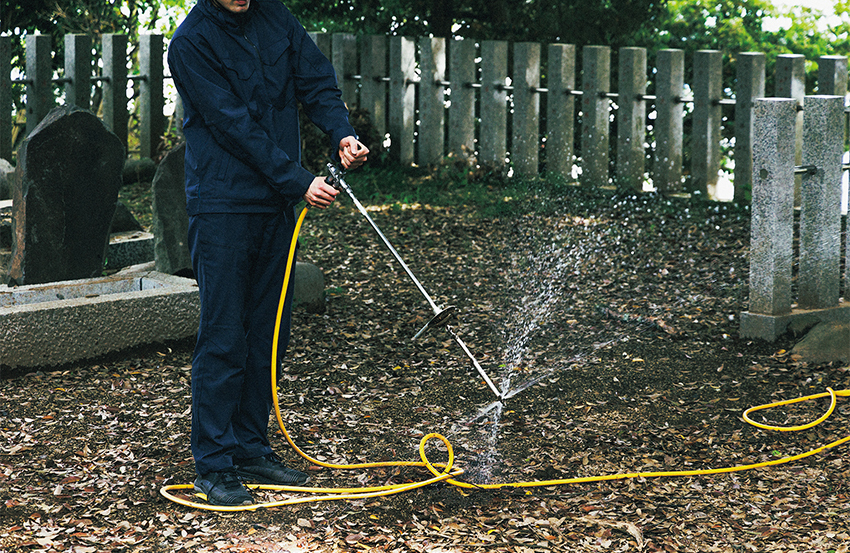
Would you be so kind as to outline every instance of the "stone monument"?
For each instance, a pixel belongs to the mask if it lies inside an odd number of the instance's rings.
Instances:
[[[95,277],[102,274],[110,227],[117,201],[125,152],[120,140],[92,113],[74,106],[62,106],[51,111],[23,142],[19,148],[15,182],[13,186],[12,233],[12,258],[9,274],[9,285],[35,284]]]

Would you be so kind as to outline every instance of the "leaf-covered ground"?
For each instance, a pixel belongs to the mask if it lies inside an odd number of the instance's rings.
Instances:
[[[489,216],[461,207],[394,206],[371,213],[437,303],[459,307],[453,326],[497,385],[517,393],[500,405],[444,329],[433,329],[417,343],[409,340],[430,317],[430,307],[347,199],[323,212],[309,212],[302,237],[301,259],[316,263],[325,273],[328,298],[326,314],[294,313],[294,336],[278,383],[284,419],[297,444],[316,459],[348,463],[381,460],[418,460],[418,442],[425,433],[438,432],[450,439],[463,480],[474,483],[506,483],[622,473],[689,470],[750,464],[801,453],[845,436],[849,409],[842,403],[827,422],[801,433],[774,433],[750,427],[740,417],[746,407],[850,386],[850,368],[836,365],[810,366],[789,354],[793,336],[769,344],[738,339],[738,314],[746,309],[749,226],[747,213],[729,206],[704,206],[650,196],[613,195],[603,201],[576,189],[557,205],[548,200],[519,213]],[[524,489],[466,490],[443,484],[378,499],[313,503],[232,515],[195,510],[170,503],[158,494],[162,485],[191,482],[194,477],[189,445],[190,342],[145,348],[78,365],[33,372],[0,382],[0,552],[25,551],[457,551],[846,551],[850,542],[850,467],[844,446],[780,466],[711,476],[639,478]],[[277,431],[272,438],[277,450],[321,486],[375,485],[424,479],[422,469],[322,470],[294,455]],[[829,406],[826,399],[754,414],[775,426],[815,420]],[[433,462],[445,460],[445,448],[434,444],[427,449]]]

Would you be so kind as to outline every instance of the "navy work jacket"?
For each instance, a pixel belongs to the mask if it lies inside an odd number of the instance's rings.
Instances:
[[[213,0],[199,0],[173,35],[168,52],[168,65],[184,105],[185,165],[188,214],[272,212],[295,205],[309,188],[314,176],[300,165],[299,101],[308,117],[331,138],[332,152],[336,152],[341,139],[356,135],[348,120],[348,111],[341,98],[333,68],[296,19],[279,0],[252,0],[246,14],[234,14],[218,7]]]

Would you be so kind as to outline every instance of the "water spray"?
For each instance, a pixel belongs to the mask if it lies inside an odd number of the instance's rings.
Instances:
[[[750,464],[729,466],[719,468],[676,471],[628,472],[547,480],[476,484],[458,480],[465,470],[454,466],[454,453],[450,441],[439,433],[430,433],[422,437],[419,444],[420,461],[383,461],[349,464],[330,463],[310,456],[298,447],[283,423],[278,394],[272,393],[274,412],[281,434],[296,453],[313,465],[326,468],[355,470],[386,467],[418,467],[427,469],[431,476],[419,481],[360,488],[316,488],[248,483],[248,488],[280,492],[314,494],[243,506],[221,506],[197,502],[185,495],[195,488],[192,484],[169,484],[160,488],[160,494],[172,502],[194,508],[215,511],[230,512],[279,507],[319,501],[342,500],[361,500],[402,493],[441,482],[471,490],[496,490],[504,488],[530,488],[661,477],[689,477],[721,474],[759,469],[798,461],[850,442],[850,435],[802,453]],[[743,419],[748,423],[762,429],[786,432],[807,430],[827,420],[836,409],[838,397],[850,397],[850,390],[835,391],[829,388],[823,393],[752,407],[744,412]],[[492,412],[496,418],[502,413],[503,401],[519,391],[499,393],[465,345],[446,322],[454,312],[454,306],[439,309],[354,196],[337,167],[329,167],[339,186],[346,190],[360,211],[367,219],[426,298],[434,311],[434,316],[416,336],[433,326],[446,326],[452,336],[464,350],[498,399],[480,411],[468,424]],[[830,397],[830,407],[823,416],[807,424],[793,427],[778,427],[761,424],[752,420],[749,415],[757,411],[821,398]],[[281,321],[292,271],[299,230],[308,210],[304,209],[297,220],[293,234],[275,322],[275,329],[272,347],[270,376],[273,391],[276,387],[278,362],[277,357]],[[449,457],[445,463],[431,463],[426,452],[426,446],[433,440],[442,441]]]
[[[432,318],[411,338],[415,341],[429,329],[440,326],[444,326],[449,334],[463,350],[487,385],[500,400],[504,399],[504,394],[500,392],[478,362],[469,349],[448,323],[451,318],[456,312],[456,306],[450,305],[443,307],[438,306],[393,246],[382,232],[356,197],[351,188],[345,181],[344,172],[332,163],[327,163],[329,174],[325,181],[338,189],[344,190],[349,196],[359,211],[366,219],[418,289],[428,302],[433,312]]]

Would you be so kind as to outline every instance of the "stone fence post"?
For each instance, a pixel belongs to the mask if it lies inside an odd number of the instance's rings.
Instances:
[[[54,104],[52,89],[51,37],[47,35],[33,34],[26,37],[26,69],[28,80],[26,91],[27,102],[26,107],[27,112],[26,125],[27,134],[31,133],[52,108]]]
[[[791,286],[793,255],[793,197],[795,134],[788,131],[795,128],[797,101],[792,99],[758,99],[754,104],[754,126],[756,139],[753,146],[754,153],[749,296],[749,312],[773,316],[790,314],[791,309]]]
[[[703,50],[695,53],[694,62],[694,103],[692,133],[692,172],[691,191],[708,197],[716,192],[721,162],[721,129],[722,107],[720,101],[722,97],[722,52],[714,50]]]
[[[838,306],[839,300],[841,248],[841,198],[842,158],[844,150],[844,96],[807,96],[805,100],[802,165],[813,169],[802,176],[800,223],[800,251],[798,285],[798,304],[801,309],[823,309]]]
[[[118,34],[103,34],[103,72],[102,77],[103,99],[103,119],[105,126],[118,137],[127,152],[128,141],[128,124],[129,116],[127,106],[127,36]]]
[[[540,124],[540,99],[541,51],[539,44],[526,42],[514,44],[514,66],[513,75],[514,97],[514,113],[512,129],[511,158],[516,175],[522,178],[536,179],[539,174]]]
[[[351,79],[351,76],[357,74],[357,49],[356,38],[353,34],[347,33],[334,33],[332,36],[332,53],[331,60],[336,74],[338,86],[342,93],[342,100],[351,108],[357,105],[357,93],[358,85],[356,81]]]
[[[621,48],[619,52],[619,80],[617,140],[617,180],[619,184],[637,192],[642,190],[644,179],[646,153],[644,144],[646,135],[646,102],[645,98],[647,85],[647,52],[645,48]]]
[[[735,114],[734,118],[735,134],[736,139],[734,149],[735,168],[734,173],[734,198],[736,202],[743,203],[747,201],[747,193],[752,190],[753,164],[753,105],[756,98],[761,98],[765,96],[765,79],[766,75],[765,62],[766,58],[763,53],[746,52],[738,54],[736,72],[738,88],[736,92]]]
[[[391,138],[390,151],[391,157],[402,164],[410,164],[414,162],[415,102],[415,88],[416,46],[413,40],[405,37],[395,36],[390,38],[390,66],[389,70],[390,80],[389,130]]]
[[[844,56],[821,56],[818,60],[818,90],[820,94],[825,95],[846,96],[848,89],[848,59]]]
[[[805,89],[805,57],[798,54],[782,54],[777,57],[775,71],[775,89],[774,96],[778,98],[791,98],[796,100],[798,107],[802,108],[804,103]],[[802,157],[802,137],[803,115],[802,110],[798,110],[796,119],[795,132],[795,164],[800,165]],[[801,178],[798,174],[795,180],[795,205],[799,206]]]
[[[163,64],[164,44],[162,35],[145,34],[139,36],[139,65],[141,78],[139,99],[140,149],[141,157],[152,158],[159,148],[161,137],[165,129],[163,81],[164,69]]]
[[[92,76],[92,42],[89,36],[78,34],[67,34],[64,39],[65,55],[65,76],[67,80],[65,84],[65,104],[74,105],[89,111],[91,104]]]
[[[318,32],[309,32],[308,35],[313,41],[325,57],[332,60],[332,35],[328,33]]]
[[[387,85],[384,79],[387,75],[387,38],[383,36],[364,36],[361,40],[362,49],[361,56],[361,71],[362,75],[360,107],[368,111],[378,137],[382,140],[387,130],[386,117],[386,97]],[[379,145],[369,145],[377,147]]]
[[[585,46],[583,50],[582,91],[581,105],[583,116],[581,144],[582,180],[592,186],[600,187],[609,185],[609,173],[608,169],[610,125],[610,100],[607,95],[610,91],[610,48],[606,46]]]
[[[576,80],[576,45],[562,44],[551,44],[548,49],[547,101],[546,148],[546,161],[547,171],[571,180],[574,154],[575,99],[573,94]]]
[[[475,149],[475,106],[476,94],[472,84],[477,82],[476,45],[474,40],[467,39],[463,40],[454,40],[449,43],[449,76],[451,92],[451,105],[449,111],[448,134],[448,154],[459,159],[473,159]]]
[[[420,118],[418,141],[418,162],[422,165],[437,165],[442,162],[444,154],[445,134],[445,89],[443,83],[446,78],[446,38],[425,37],[420,39],[420,60],[421,78],[419,86],[419,106]]]
[[[480,161],[482,165],[493,170],[500,170],[504,168],[507,151],[507,92],[505,88],[508,75],[508,43],[504,41],[482,41],[481,46],[482,67],[481,78],[481,113],[487,115],[482,117],[480,125]]]
[[[655,106],[657,114],[655,125],[655,137],[656,145],[653,168],[653,179],[656,190],[662,193],[681,192],[683,149],[683,104],[682,97],[684,85],[684,51],[676,49],[666,49],[658,52],[657,56],[656,91],[656,101]]]

